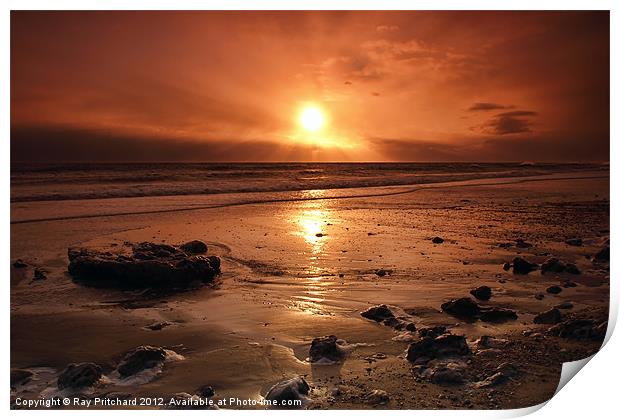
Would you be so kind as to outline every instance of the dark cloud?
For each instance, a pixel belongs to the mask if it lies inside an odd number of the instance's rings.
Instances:
[[[512,108],[511,107],[513,106],[509,106],[501,105],[496,103],[484,102],[480,102],[478,103],[474,103],[469,109],[468,107],[468,111],[487,111]]]
[[[531,117],[537,116],[538,112],[530,111],[518,110],[498,114],[488,121],[478,126],[472,128],[472,131],[479,131],[483,133],[497,135],[521,134],[532,132],[532,124]]]

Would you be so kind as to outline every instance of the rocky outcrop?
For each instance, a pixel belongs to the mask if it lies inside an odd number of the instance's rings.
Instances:
[[[152,368],[164,362],[166,358],[166,350],[160,347],[144,346],[140,346],[128,353],[118,365],[117,370],[120,376],[124,378],[125,377],[131,376],[146,369]]]
[[[537,269],[538,265],[534,263],[531,263],[524,259],[520,257],[515,257],[512,262],[513,274],[525,275]]]
[[[97,287],[107,287],[125,289],[150,288],[171,289],[186,288],[212,282],[220,272],[220,259],[215,256],[192,255],[181,249],[165,244],[158,244],[143,242],[132,246],[129,252],[101,252],[85,249],[69,249],[68,254],[69,261],[68,270],[70,275],[77,281]]]
[[[66,388],[74,389],[78,389],[93,386],[102,376],[102,368],[95,363],[85,362],[86,363],[69,364],[63,371],[58,378],[57,383],[58,388],[62,390]]]

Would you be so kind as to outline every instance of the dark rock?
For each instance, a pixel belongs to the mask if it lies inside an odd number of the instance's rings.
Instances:
[[[610,246],[606,246],[603,248],[594,255],[593,261],[599,263],[604,262],[608,262],[610,259]]]
[[[575,305],[571,302],[563,302],[563,303],[556,305],[555,308],[560,309],[564,309],[564,310],[568,309],[572,309],[574,306]]]
[[[179,248],[188,253],[193,254],[203,254],[207,252],[208,250],[208,246],[203,242],[199,240],[193,240],[191,241],[186,243],[180,246]]]
[[[548,329],[548,334],[563,338],[580,340],[589,339],[603,339],[605,335],[607,327],[607,323],[605,322],[597,324],[594,320],[588,319],[572,319],[560,323]]]
[[[444,239],[440,237],[437,236],[433,238],[432,241],[435,244],[442,244],[444,241]]]
[[[464,336],[450,334],[446,334],[435,338],[427,336],[416,342],[410,344],[407,351],[407,358],[411,363],[415,363],[421,359],[426,360],[449,356],[462,356],[470,353],[469,347]]]
[[[512,262],[513,274],[519,274],[524,275],[528,273],[537,269],[538,265],[534,263],[531,263],[524,259],[520,257],[515,257]]]
[[[47,274],[45,270],[39,268],[35,268],[33,274],[33,280],[38,281],[44,280],[47,279]]]
[[[170,325],[171,325],[171,323],[164,321],[160,322],[156,322],[146,326],[145,328],[153,331],[157,331],[161,330],[166,327]]]
[[[534,295],[535,299],[540,300],[544,299],[545,295],[542,293],[538,293]]]
[[[123,359],[118,366],[117,369],[121,377],[127,377],[135,374],[143,370],[152,368],[164,362],[166,356],[166,352],[162,347],[140,346],[128,353]]]
[[[460,384],[465,382],[464,372],[462,368],[451,363],[444,366],[439,366],[432,371],[430,376],[431,382],[438,384]]]
[[[572,281],[565,281],[562,283],[562,287],[565,288],[573,288],[578,286],[577,283],[576,283]]]
[[[546,291],[551,294],[559,294],[562,290],[563,289],[559,286],[555,285],[547,288]]]
[[[581,273],[581,271],[575,264],[571,263],[567,263],[566,266],[565,271],[570,274],[576,275],[580,275]]]
[[[485,301],[490,299],[492,294],[491,288],[487,286],[481,286],[477,288],[470,291],[470,295],[471,294],[475,297],[480,300],[484,300]]]
[[[310,387],[304,378],[299,377],[294,377],[294,378],[281,381],[274,385],[268,392],[265,399],[271,401],[276,401],[279,405],[283,401],[291,401],[296,400],[305,401],[310,391]],[[293,405],[285,407],[288,408],[301,408],[301,406]]]
[[[395,318],[388,318],[383,321],[384,325],[398,330],[402,330],[405,326],[407,324],[403,321],[399,319]]]
[[[377,322],[381,322],[389,318],[394,318],[394,315],[390,309],[385,305],[381,305],[369,308],[361,313],[362,317],[373,320]]]
[[[108,287],[126,289],[148,288],[173,289],[183,288],[212,282],[220,272],[220,261],[218,257],[212,256],[189,255],[181,249],[164,244],[143,243],[133,245],[131,254],[92,251],[85,249],[69,249],[68,255],[69,259],[68,271],[75,280],[98,287]]]
[[[504,271],[509,271],[511,267],[511,264],[509,262],[505,262],[502,267]]]
[[[93,386],[102,376],[102,370],[100,366],[94,363],[86,362],[85,363],[71,364],[65,368],[58,378],[57,383],[59,389],[63,389],[67,388],[76,389]]]
[[[315,236],[320,238],[321,237],[325,236],[325,234],[321,233],[316,233]]]
[[[388,274],[386,270],[382,269],[380,269],[375,272],[376,275],[382,277],[387,275]]]
[[[480,316],[480,320],[486,322],[490,322],[495,323],[504,322],[512,320],[517,320],[518,316],[516,312],[512,310],[503,308],[490,308],[483,311]]]
[[[412,322],[410,322],[405,325],[405,329],[406,331],[415,332],[416,330],[416,325]]]
[[[516,239],[516,247],[519,248],[529,248],[533,246],[531,243],[529,243],[522,239]]]
[[[339,347],[337,337],[333,335],[322,337],[313,339],[309,352],[309,360],[311,363],[318,362],[324,359],[335,362],[338,362],[345,358],[345,352]]]
[[[420,338],[428,337],[435,338],[447,332],[447,330],[445,326],[436,326],[434,327],[426,328],[422,328],[418,330],[418,334]]]
[[[384,405],[388,403],[389,401],[389,396],[386,391],[377,389],[372,391],[366,396],[366,400],[369,404],[374,405]]]
[[[12,387],[26,383],[31,380],[34,375],[32,371],[25,369],[20,369],[14,368],[10,370],[10,383],[11,387]]]
[[[570,238],[565,241],[565,243],[571,246],[582,246],[583,242],[581,238]]]
[[[562,321],[562,314],[556,307],[547,311],[538,314],[534,318],[533,322],[537,324],[556,324]]]
[[[563,273],[566,269],[566,265],[558,259],[553,257],[546,260],[541,266],[541,273],[544,274],[549,272],[554,273]]]
[[[18,259],[13,263],[13,267],[16,268],[23,268],[28,267],[28,264],[27,264],[20,259]]]
[[[477,316],[480,312],[480,308],[477,303],[470,298],[459,298],[446,302],[441,305],[441,309],[445,312],[457,317],[468,318],[473,318]]]
[[[206,385],[202,385],[204,386],[199,387],[196,392],[200,397],[205,398],[209,398],[214,396],[215,392],[212,386]]]

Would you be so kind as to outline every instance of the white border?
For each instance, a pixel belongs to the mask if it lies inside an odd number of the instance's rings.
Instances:
[[[42,9],[65,10],[124,10],[198,10],[202,9],[225,10],[268,9],[278,10],[458,10],[611,10],[612,79],[611,86],[611,115],[618,115],[618,84],[613,76],[620,73],[617,56],[619,41],[618,19],[616,15],[619,9],[617,1],[605,0],[580,1],[576,0],[531,0],[511,1],[489,0],[446,0],[438,1],[374,0],[300,0],[296,1],[272,0],[255,1],[245,0],[229,0],[220,2],[191,0],[151,0],[147,1],[109,0],[105,1],[85,0],[58,0],[54,1],[32,0],[8,0],[3,3],[0,46],[2,63],[1,72],[3,87],[0,102],[0,121],[3,137],[1,153],[3,178],[1,186],[5,204],[2,209],[4,219],[2,249],[4,273],[3,284],[3,335],[5,339],[0,355],[6,382],[9,369],[9,318],[10,292],[8,276],[10,260],[10,208],[9,204],[10,190],[10,97],[8,93],[10,82],[9,58],[10,54],[10,10],[35,10]],[[334,410],[317,412],[249,411],[186,411],[180,416],[197,418],[207,416],[222,418],[251,417],[285,419],[292,415],[309,418],[318,416],[330,418],[352,415],[365,419],[379,415],[405,419],[413,417],[452,418],[457,415],[461,418],[499,418],[520,416],[536,410],[530,417],[539,419],[554,418],[570,419],[597,418],[610,418],[617,410],[616,380],[620,371],[615,355],[620,353],[620,342],[613,335],[604,348],[579,374],[577,379],[569,382],[564,389],[547,403],[544,409],[536,411],[540,407],[520,410],[488,411],[411,411],[405,410],[379,413],[373,410],[342,413]],[[86,414],[78,411],[55,411],[47,410],[42,412],[26,411],[13,411],[9,414],[17,418],[44,416],[53,419],[84,417],[103,418],[111,415],[111,411],[90,411]],[[618,198],[617,148],[611,140],[611,202],[615,203]],[[176,412],[150,411],[144,412],[114,412],[113,416],[147,418],[167,416]],[[618,289],[612,281],[611,294],[610,324],[616,321],[618,309]],[[612,271],[615,271],[618,243],[612,235]],[[611,139],[618,140],[618,124],[611,118]],[[612,206],[611,230],[615,232],[614,228],[617,217]],[[6,411],[9,407],[9,397],[5,394],[3,401]]]

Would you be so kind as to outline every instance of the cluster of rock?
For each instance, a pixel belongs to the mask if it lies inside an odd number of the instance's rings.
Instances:
[[[200,255],[207,252],[207,245],[200,241],[192,241],[177,247],[165,244],[158,244],[146,242],[131,245],[130,252],[114,252],[69,248],[68,253],[69,263],[68,268],[69,274],[77,281],[99,287],[106,287],[126,289],[147,288],[172,289],[186,288],[212,282],[220,272],[220,259],[216,256]]]
[[[406,330],[412,332],[416,330],[415,324],[404,317],[396,317],[390,308],[386,305],[382,304],[377,306],[371,307],[361,313],[362,317],[372,320],[398,330]]]
[[[118,365],[116,370],[121,378],[127,378],[147,369],[162,365],[166,359],[167,353],[165,349],[160,347],[146,346],[139,346],[125,355],[125,356]],[[57,381],[58,389],[63,390],[63,389],[78,390],[94,386],[103,376],[103,368],[96,363],[88,362],[69,364],[60,374]]]

